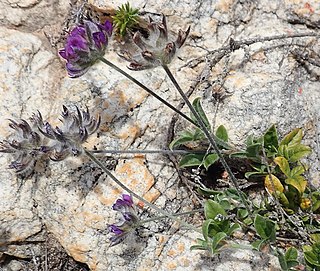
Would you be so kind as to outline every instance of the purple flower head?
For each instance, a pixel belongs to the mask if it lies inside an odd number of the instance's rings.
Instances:
[[[121,220],[116,224],[109,225],[109,232],[113,234],[114,234],[110,239],[110,245],[113,246],[123,241],[127,235],[135,229],[138,225],[139,221],[132,198],[130,195],[123,194],[121,199],[117,199],[117,201],[113,204],[112,209],[120,213],[121,217]]]
[[[189,34],[190,30],[190,26],[186,31],[179,30],[177,37],[172,37],[169,33],[167,28],[166,19],[164,15],[162,21],[163,22],[154,22],[150,17],[150,21],[146,30],[148,33],[148,38],[143,37],[143,35],[139,32],[135,32],[132,38],[132,45],[130,48],[126,43],[125,47],[119,55],[126,60],[130,62],[128,68],[132,70],[142,70],[152,68],[163,65],[166,65],[170,63],[175,55],[178,49],[181,48]]]
[[[116,211],[119,211],[127,209],[129,207],[133,208],[133,201],[131,196],[129,195],[123,194],[122,197],[122,199],[117,199],[117,200],[114,205],[113,203],[112,209]]]
[[[82,75],[100,58],[104,56],[106,47],[108,43],[108,39],[112,33],[112,25],[108,20],[103,24],[95,23],[91,21],[84,21],[83,25],[76,26],[70,33],[66,41],[65,47],[59,51],[60,56],[67,61],[66,66],[68,73],[70,77],[74,78],[78,77]]]

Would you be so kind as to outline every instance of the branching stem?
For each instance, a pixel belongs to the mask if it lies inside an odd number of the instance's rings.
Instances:
[[[203,121],[200,116],[194,108],[182,90],[180,86],[171,72],[167,65],[163,65],[163,67],[165,71],[176,88],[193,114],[197,120],[199,126],[206,136],[214,150],[217,154],[223,166],[227,172],[242,201],[242,202],[250,215],[251,211],[248,204],[243,195],[238,184],[238,182],[231,169],[224,158],[216,142],[206,127],[205,123]]]

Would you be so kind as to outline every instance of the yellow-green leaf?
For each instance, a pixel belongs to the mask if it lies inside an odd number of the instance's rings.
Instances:
[[[299,176],[297,176],[293,178],[289,178],[285,180],[286,183],[294,187],[302,194],[305,190],[307,185],[307,181],[303,178],[305,177]]]
[[[274,161],[280,168],[283,173],[288,177],[290,177],[290,169],[289,164],[286,158],[279,156],[281,157],[276,157],[274,160]]]
[[[305,145],[301,144],[298,144],[293,146],[289,148],[288,149],[288,160],[291,162],[296,162],[302,158],[303,157],[311,153],[311,148]]]
[[[288,134],[284,137],[280,144],[281,145],[287,145],[291,146],[296,144],[300,144],[301,141],[303,136],[302,130],[299,128],[297,128],[293,130]]]
[[[267,190],[271,193],[275,192],[276,191],[283,192],[284,190],[284,188],[282,184],[279,179],[275,176],[271,174],[271,179],[269,175],[268,174],[265,178],[265,186]]]

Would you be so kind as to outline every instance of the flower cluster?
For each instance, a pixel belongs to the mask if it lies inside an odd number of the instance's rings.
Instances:
[[[105,52],[108,42],[108,37],[110,37],[112,33],[112,25],[108,20],[103,24],[94,23],[94,22],[86,20],[83,24],[75,27],[70,33],[66,41],[65,48],[59,51],[60,56],[66,60],[67,60],[66,66],[69,76],[74,78],[82,75],[100,58],[104,56]]]
[[[14,159],[9,166],[9,167],[16,170],[17,173],[24,173],[28,169],[32,170],[34,167],[37,161],[41,159],[46,160],[50,159],[56,161],[60,161],[71,155],[78,155],[82,153],[82,145],[88,138],[92,134],[97,130],[100,124],[100,116],[96,119],[91,116],[88,110],[84,111],[80,111],[78,107],[76,107],[76,112],[72,112],[65,106],[63,106],[62,118],[61,122],[63,124],[61,128],[57,127],[53,128],[49,122],[43,120],[41,113],[33,114],[31,121],[37,127],[33,130],[28,122],[24,120],[17,122],[10,120],[9,127],[11,127],[15,132],[11,138],[13,139],[0,141],[0,151],[13,154]]]
[[[116,224],[109,225],[109,231],[114,234],[110,239],[110,246],[113,246],[118,244],[122,242],[128,235],[128,234],[138,226],[139,220],[133,202],[132,197],[129,195],[123,194],[121,199],[117,199],[117,201],[113,204],[112,209],[119,212],[121,215],[121,220]]]
[[[126,60],[130,62],[128,68],[132,70],[142,70],[152,68],[163,65],[167,65],[171,62],[177,51],[177,49],[181,48],[189,34],[190,30],[190,26],[186,31],[179,30],[178,36],[174,42],[174,38],[169,37],[165,16],[163,16],[162,23],[154,22],[150,17],[150,21],[147,27],[148,33],[149,34],[147,39],[143,37],[139,31],[135,32],[132,38],[133,43],[134,47],[129,49],[127,45],[125,45],[126,47],[119,55]]]
[[[36,161],[46,156],[46,153],[42,147],[43,143],[43,138],[35,131],[31,127],[26,120],[22,119],[18,122],[10,120],[9,127],[13,129],[15,132],[11,138],[7,140],[0,141],[0,152],[9,153],[13,154],[13,160],[10,164],[8,168],[15,169],[17,173],[25,173],[30,170],[35,166]]]
[[[65,106],[63,106],[63,110],[61,116],[62,127],[57,127],[53,128],[49,122],[44,122],[41,113],[34,114],[32,118],[41,133],[46,137],[52,140],[54,143],[53,145],[48,147],[51,154],[50,158],[56,161],[60,161],[66,158],[67,156],[72,155],[76,156],[82,153],[82,144],[88,139],[89,135],[93,134],[99,128],[100,122],[100,115],[97,120],[91,116],[88,110],[84,111],[80,111],[78,107],[76,107],[76,112],[72,112]]]

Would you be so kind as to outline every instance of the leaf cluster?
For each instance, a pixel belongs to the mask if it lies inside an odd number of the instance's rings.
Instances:
[[[135,9],[130,6],[129,2],[127,2],[119,7],[115,15],[111,18],[113,18],[113,23],[117,33],[119,33],[120,37],[124,37],[127,31],[131,29],[136,25],[138,24],[139,13],[139,9]]]

